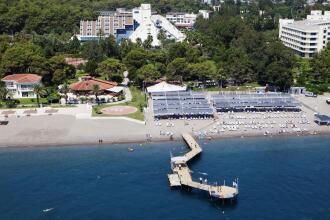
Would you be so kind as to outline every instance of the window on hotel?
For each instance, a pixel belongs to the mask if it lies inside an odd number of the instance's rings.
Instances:
[[[14,83],[12,82],[6,82],[6,86],[9,87],[13,87]]]

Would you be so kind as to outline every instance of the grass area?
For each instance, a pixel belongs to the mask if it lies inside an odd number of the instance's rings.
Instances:
[[[0,101],[0,108],[2,109],[11,108],[15,109],[33,108],[38,107],[37,100],[36,98],[22,98],[18,99],[12,99],[10,102],[10,104],[8,104],[9,101],[7,99],[7,104],[5,101]],[[47,105],[48,105],[48,101],[47,98],[40,98],[40,104]]]
[[[35,98],[21,98],[16,100],[19,100],[19,104],[17,105],[37,105],[37,99]],[[40,98],[40,103],[43,104],[48,104],[48,102],[47,98]]]
[[[130,87],[130,90],[132,94],[132,100],[133,101],[124,103],[116,104],[106,104],[98,105],[93,107],[92,116],[111,117],[127,117],[138,120],[144,121],[144,119],[143,108],[147,106],[147,100],[145,94],[141,92],[138,88],[134,87]],[[115,106],[119,106],[121,105],[132,106],[137,108],[139,110],[136,112],[128,115],[120,116],[111,116],[104,114],[102,114],[101,110],[106,107]]]

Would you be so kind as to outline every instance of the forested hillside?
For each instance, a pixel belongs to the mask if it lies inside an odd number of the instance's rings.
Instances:
[[[163,46],[153,49],[149,41],[134,43],[127,40],[118,45],[112,37],[82,44],[75,38],[70,40],[74,33],[78,32],[80,20],[96,18],[99,10],[113,10],[118,7],[132,8],[144,1],[136,0],[81,0],[2,0],[0,4],[0,77],[11,73],[32,72],[42,75],[45,85],[55,89],[57,85],[77,79],[77,75],[82,73],[113,80],[120,80],[122,70],[129,70],[130,78],[139,86],[163,77],[173,80],[196,81],[215,80],[222,86],[229,83],[238,86],[248,83],[270,84],[280,90],[286,90],[293,85],[306,86],[313,92],[324,92],[329,90],[330,76],[330,49],[325,50],[310,60],[303,60],[295,55],[278,40],[278,18],[285,17],[298,19],[304,17],[313,9],[327,9],[326,6],[316,4],[313,8],[304,6],[304,1],[291,1],[275,4],[268,0],[261,0],[247,5],[239,2],[227,1],[222,6],[219,12],[214,12],[209,20],[205,20],[199,17],[194,30],[186,31],[187,41],[180,43],[176,43],[159,36]],[[165,13],[169,11],[197,11],[202,8],[209,8],[198,1],[184,0],[151,0],[152,7],[160,13]],[[81,71],[76,72],[72,66],[66,64],[63,58],[68,56],[81,57],[89,60],[87,64],[81,67]]]
[[[79,31],[79,21],[82,19],[91,19],[97,17],[98,11],[103,10],[114,10],[121,7],[133,8],[147,1],[139,0],[96,0],[92,1],[88,0],[2,0],[0,3],[0,33],[6,33],[10,34],[22,31],[29,33],[34,32],[39,34],[52,33],[60,34],[66,32],[73,33]],[[197,1],[193,0],[152,0],[147,2],[152,3],[153,9],[161,13],[165,13],[169,11],[186,11],[191,12],[208,6],[204,6]]]

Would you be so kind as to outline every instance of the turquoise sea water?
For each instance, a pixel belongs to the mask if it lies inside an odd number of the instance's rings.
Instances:
[[[221,182],[225,179],[228,184],[238,176],[240,181],[240,194],[236,205],[224,206],[210,199],[206,193],[195,191],[191,192],[169,189],[167,175],[170,171],[169,157],[171,152],[179,154],[186,150],[185,145],[177,142],[153,143],[141,146],[137,144],[126,145],[30,148],[0,149],[0,219],[144,219],[171,220],[194,219],[330,219],[330,136],[314,137],[260,138],[230,139],[215,141],[200,141],[204,151],[201,157],[190,165],[195,178],[207,178],[209,182]],[[128,153],[127,147],[135,148],[134,152]]]

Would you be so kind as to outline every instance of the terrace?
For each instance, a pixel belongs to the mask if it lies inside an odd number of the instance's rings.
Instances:
[[[300,103],[288,94],[280,93],[246,93],[242,94],[228,93],[221,93],[212,95],[213,104],[217,112],[224,112],[233,111],[237,112],[248,111],[300,111]]]
[[[152,103],[153,107],[154,117],[159,119],[174,118],[208,118],[213,117],[213,110],[210,106],[207,99],[205,93],[186,91],[178,91],[176,92],[162,92],[152,93]]]

